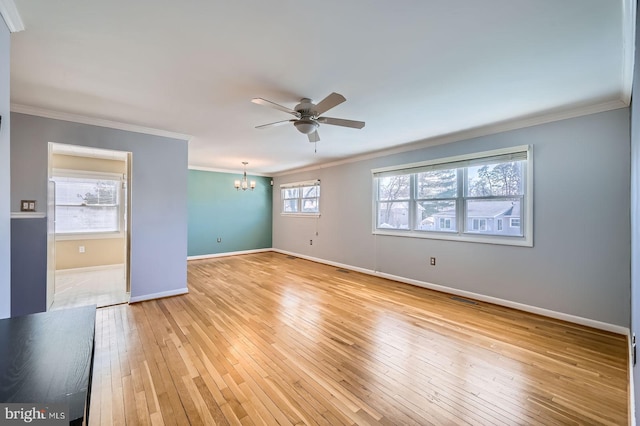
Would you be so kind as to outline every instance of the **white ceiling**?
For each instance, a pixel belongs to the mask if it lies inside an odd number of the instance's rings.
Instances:
[[[442,136],[484,126],[540,115],[597,110],[625,106],[630,96],[634,10],[630,10],[633,0],[483,0],[437,1],[327,0],[319,3],[306,0],[178,1],[138,0],[88,1],[84,0],[14,0],[27,30],[11,34],[11,99],[14,110],[41,109],[124,123],[189,135],[189,164],[195,166],[238,171],[247,160],[249,173],[272,174],[416,142],[435,143]],[[316,154],[313,145],[291,125],[255,130],[256,125],[292,118],[285,113],[250,103],[252,97],[262,97],[291,108],[304,96],[317,102],[333,91],[343,94],[348,101],[327,112],[328,116],[366,121],[364,130],[322,125]]]

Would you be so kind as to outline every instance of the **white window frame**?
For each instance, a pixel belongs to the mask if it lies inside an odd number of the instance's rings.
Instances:
[[[314,180],[286,183],[280,185],[280,208],[282,216],[295,217],[320,217],[320,198],[322,193],[321,188],[321,183],[319,179]],[[312,186],[317,186],[318,190],[318,194],[317,197],[304,197],[302,191],[300,190],[296,199],[298,212],[284,212],[284,203],[283,190],[287,189],[308,187]],[[303,212],[302,209],[303,200],[315,199],[318,207],[316,212]]]
[[[451,219],[449,218],[440,218],[440,228],[443,229],[450,229],[452,228],[451,223]]]
[[[506,245],[533,247],[533,184],[534,180],[533,171],[533,145],[522,145],[507,148],[431,160],[415,163],[372,169],[373,206],[372,213],[372,234],[381,235],[446,240]],[[384,174],[388,175],[393,172],[412,173],[411,169],[418,170],[425,167],[450,163],[464,164],[465,162],[476,163],[484,158],[509,155],[526,153],[526,157],[524,169],[524,176],[523,195],[521,199],[521,227],[523,235],[519,236],[491,235],[468,232],[464,225],[467,219],[464,213],[464,206],[459,205],[467,199],[462,194],[458,195],[459,202],[457,219],[459,224],[456,232],[432,232],[415,230],[393,229],[387,229],[377,228],[377,210],[378,206],[376,177]],[[409,210],[413,212],[416,199],[412,192],[412,205]],[[460,187],[464,183],[459,183],[459,192],[462,192]],[[410,220],[410,228],[415,225]],[[460,168],[466,166],[454,166]]]
[[[126,176],[120,173],[116,173],[76,170],[72,169],[60,169],[54,168],[52,171],[52,178],[54,182],[56,177],[61,177],[82,178],[93,179],[116,180],[121,182],[121,188],[119,192],[118,217],[118,231],[90,232],[77,232],[67,233],[55,232],[55,241],[81,240],[92,239],[99,239],[124,238],[124,220],[125,199],[124,201],[125,191],[121,189],[126,180]]]

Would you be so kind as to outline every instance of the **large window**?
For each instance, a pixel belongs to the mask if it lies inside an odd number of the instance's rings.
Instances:
[[[115,233],[121,231],[121,190],[122,182],[120,178],[115,176],[98,177],[68,176],[55,176],[55,228],[56,234]]]
[[[320,180],[291,183],[281,185],[282,210],[282,214],[297,215],[306,215],[317,216],[320,212],[319,208],[320,196]]]
[[[532,245],[532,171],[531,148],[524,146],[511,149],[500,150],[407,165],[398,167],[373,170],[375,186],[375,233],[383,234],[499,243],[521,245]]]

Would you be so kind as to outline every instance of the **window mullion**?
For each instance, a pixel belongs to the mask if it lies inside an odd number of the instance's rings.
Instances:
[[[457,193],[456,212],[457,226],[458,234],[463,234],[465,231],[466,216],[465,199],[465,191],[464,184],[466,180],[467,168],[456,168],[457,180]]]
[[[417,205],[416,201],[417,191],[417,186],[416,184],[417,176],[415,173],[410,175],[409,205],[409,230],[415,230],[416,226],[415,222],[416,218]]]

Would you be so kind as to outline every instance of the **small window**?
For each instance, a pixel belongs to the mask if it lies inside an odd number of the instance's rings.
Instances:
[[[54,178],[56,184],[55,189],[55,234],[115,233],[121,231],[121,189],[122,181],[118,178],[70,177],[58,176]]]
[[[497,219],[496,226],[497,231],[502,231],[503,229],[503,220],[501,219]]]
[[[520,226],[520,218],[511,218],[510,221],[510,227],[517,228],[521,227]]]
[[[320,194],[320,180],[315,181],[301,182],[281,185],[282,208],[281,213],[287,215],[310,215],[317,216],[320,212],[319,208]]]
[[[483,232],[487,230],[486,225],[486,219],[473,219],[472,222],[472,228],[474,231],[478,231]]]

